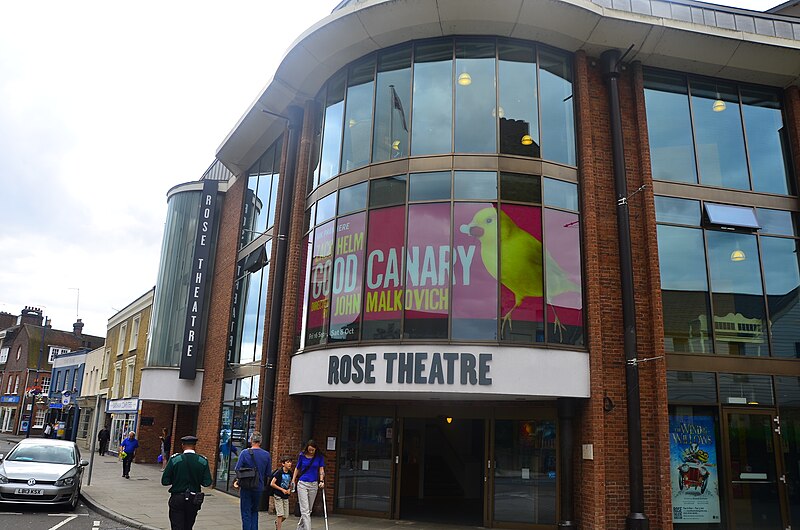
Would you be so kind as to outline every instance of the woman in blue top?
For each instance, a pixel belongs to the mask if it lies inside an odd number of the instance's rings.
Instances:
[[[125,453],[122,463],[123,468],[122,475],[125,478],[130,479],[129,475],[131,466],[136,450],[139,446],[139,442],[135,437],[136,435],[134,431],[130,431],[127,438],[122,441],[120,447],[120,453]]]
[[[291,485],[296,485],[301,516],[296,530],[311,530],[311,513],[318,490],[324,487],[324,457],[318,447],[317,443],[313,440],[309,440],[306,445],[305,450],[299,454]]]

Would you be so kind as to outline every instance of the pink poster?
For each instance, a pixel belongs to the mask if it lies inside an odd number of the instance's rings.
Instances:
[[[405,206],[397,206],[370,211],[369,216],[369,225],[366,261],[364,315],[365,328],[380,330],[373,335],[365,334],[364,338],[386,338],[395,334],[389,332],[394,329],[398,337],[403,307],[403,269],[404,259],[403,252],[405,236],[403,228],[405,224]],[[375,324],[368,326],[367,321]]]
[[[548,342],[574,343],[575,326],[579,337],[583,322],[582,309],[580,231],[579,218],[577,214],[555,210],[546,209],[545,213],[546,271],[546,282]],[[569,332],[569,327],[574,328]]]
[[[334,232],[335,223],[332,221],[317,228],[315,232],[312,255],[308,305],[307,336],[306,345],[313,345],[327,342],[327,323],[329,319],[329,310],[331,279],[333,262]]]
[[[364,270],[365,234],[365,225],[366,213],[363,212],[340,218],[337,223],[336,234],[335,253],[331,291],[332,295],[331,301],[330,334],[331,341],[350,341],[359,339],[359,324],[361,313],[362,281]]]

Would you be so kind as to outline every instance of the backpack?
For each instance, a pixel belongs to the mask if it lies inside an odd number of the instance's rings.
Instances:
[[[236,470],[236,477],[240,488],[243,489],[253,490],[258,489],[263,484],[257,467],[252,448],[248,449],[248,450],[252,463],[252,467],[242,467]]]

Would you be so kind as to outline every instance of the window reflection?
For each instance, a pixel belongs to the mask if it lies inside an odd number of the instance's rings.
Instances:
[[[344,130],[341,170],[343,172],[369,164],[371,137],[373,98],[373,86],[375,63],[373,58],[351,66],[348,78],[347,97],[344,124]]]
[[[498,47],[499,67],[499,85],[498,89],[499,106],[495,113],[500,121],[500,152],[510,154],[535,157],[540,157],[540,145],[537,96],[537,83],[535,49],[530,45],[508,44],[500,43]],[[530,144],[522,139],[526,135],[530,136]]]
[[[378,66],[375,113],[375,126],[373,148],[373,163],[408,156],[408,142],[410,118],[411,82],[411,46],[406,46],[399,49],[380,53],[378,60]]]
[[[571,65],[563,56],[551,52],[539,51],[540,76],[542,135],[542,158],[555,161],[570,165],[576,165],[573,93],[572,88],[572,70]]]
[[[770,318],[773,356],[797,358],[800,348],[800,268],[798,264],[798,247],[796,239],[761,237],[761,247],[768,307]]]
[[[345,75],[343,71],[333,78],[328,84],[324,115],[324,127],[323,131],[318,183],[323,183],[339,173],[342,132],[345,85]]]
[[[747,88],[741,91],[743,112],[754,190],[782,194],[787,194],[792,191],[789,187],[789,178],[788,144],[778,95],[773,91],[760,90]]]
[[[412,136],[411,155],[451,153],[453,78],[452,64],[453,48],[451,41],[441,43],[423,44],[417,45],[415,49],[413,87]]]
[[[456,41],[456,72],[457,78],[455,86],[456,99],[455,124],[455,152],[464,153],[497,153],[496,130],[496,117],[492,115],[496,105],[495,92],[496,88],[495,73],[495,43],[490,42]]]

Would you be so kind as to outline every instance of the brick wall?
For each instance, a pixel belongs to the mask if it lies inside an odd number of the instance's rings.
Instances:
[[[137,436],[139,440],[140,446],[136,454],[135,462],[140,463],[155,464],[160,453],[160,443],[161,429],[166,428],[172,433],[173,420],[175,405],[170,403],[160,403],[148,401],[143,401],[142,403]],[[145,417],[153,418],[153,425],[143,425],[141,420]],[[173,437],[173,447],[168,454],[176,452]]]

